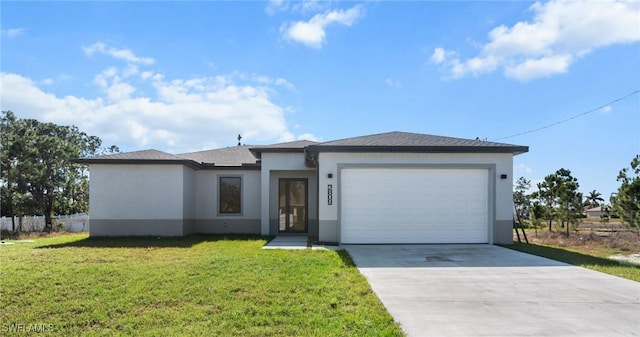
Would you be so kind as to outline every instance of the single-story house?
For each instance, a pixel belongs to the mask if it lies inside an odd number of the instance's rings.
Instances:
[[[262,146],[239,146],[190,153],[174,154],[151,150],[112,154],[77,160],[90,166],[90,236],[180,236],[195,233],[252,233],[266,235],[306,235],[321,242],[345,243],[512,243],[513,209],[512,188],[513,156],[527,152],[529,147],[494,142],[401,132],[391,132],[325,142],[298,141]]]
[[[586,206],[584,207],[584,211],[587,217],[590,218],[600,218],[603,214],[604,216],[605,212],[604,208],[608,206],[610,210],[610,206],[604,205],[594,207]]]

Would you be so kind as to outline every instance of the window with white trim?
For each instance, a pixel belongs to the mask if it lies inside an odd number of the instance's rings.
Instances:
[[[242,202],[242,179],[238,176],[229,176],[225,177],[219,177],[219,214],[241,214],[242,208],[241,206]]]

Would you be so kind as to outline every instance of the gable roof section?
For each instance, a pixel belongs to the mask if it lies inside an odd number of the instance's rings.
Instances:
[[[251,146],[240,146],[194,152],[180,154],[176,155],[206,165],[211,165],[229,167],[234,167],[255,165],[257,164],[257,160],[250,150]]]
[[[171,164],[180,164],[195,167],[199,164],[194,161],[179,156],[152,149],[136,151],[131,152],[102,155],[86,158],[76,159],[75,161],[79,163],[92,164]]]
[[[468,139],[394,131],[392,132],[364,136],[331,141],[309,146],[309,151],[314,152],[405,152],[460,153],[508,153],[519,154],[528,152],[528,147],[510,144]]]
[[[75,160],[80,163],[93,164],[182,164],[193,168],[212,167],[239,167],[254,166],[258,165],[255,157],[250,151],[248,146],[240,146],[226,148],[195,152],[174,155],[153,149],[138,151],[97,156],[88,158],[84,158]]]
[[[403,132],[391,132],[343,139],[321,143],[305,140],[295,141],[262,146],[241,146],[186,153],[176,155],[152,149],[132,152],[110,154],[74,160],[79,163],[90,164],[180,164],[195,168],[259,168],[262,153],[304,153],[310,165],[316,161],[318,152],[394,152],[417,153],[511,153],[515,155],[528,152],[528,147],[503,143]]]
[[[284,153],[291,152],[295,153],[299,152],[300,153],[304,152],[307,147],[318,144],[320,143],[312,141],[306,140],[299,140],[295,141],[275,144],[262,146],[255,146],[250,149],[253,154],[258,158],[260,158],[262,153],[268,152],[275,153]]]

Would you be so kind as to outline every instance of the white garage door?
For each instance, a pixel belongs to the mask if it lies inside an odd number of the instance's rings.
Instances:
[[[346,168],[341,171],[341,222],[341,243],[488,243],[489,208],[488,197],[488,169],[436,169],[414,168]]]

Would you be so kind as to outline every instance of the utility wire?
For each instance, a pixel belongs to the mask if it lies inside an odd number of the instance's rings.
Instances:
[[[610,105],[626,99],[636,94],[640,93],[640,89],[630,93],[622,97],[616,99],[590,110],[570,117],[563,120],[530,130],[508,136],[495,139],[495,141],[511,138],[531,133],[535,132],[555,126],[583,116],[594,112],[602,109]]]

